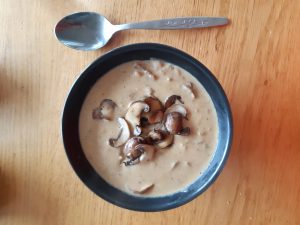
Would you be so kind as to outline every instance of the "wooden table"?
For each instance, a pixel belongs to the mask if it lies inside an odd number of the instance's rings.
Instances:
[[[0,224],[11,225],[20,224],[24,225],[47,224],[51,225],[140,224],[215,224],[266,224],[279,225],[300,223],[300,32],[300,0],[255,0],[244,1],[238,0],[170,1],[158,0],[146,1],[130,0],[126,1],[108,0],[99,1],[83,0],[72,1],[30,0],[17,1],[1,0],[0,5],[0,176]],[[156,42],[170,45],[183,50],[200,60],[216,75],[228,95],[232,108],[235,128],[232,152],[224,170],[219,178],[206,192],[190,203],[178,209],[155,213],[141,213],[122,209],[110,204],[99,198],[83,185],[72,169],[65,154],[60,133],[61,115],[65,99],[71,86],[82,70],[95,59],[111,49],[127,44],[138,42]],[[229,26],[210,29],[178,31],[130,31],[118,33],[104,49],[93,52],[83,52],[72,50],[58,43],[53,33],[54,26],[61,17],[75,11],[96,11],[102,13],[115,23],[185,16],[227,16],[233,21]]]

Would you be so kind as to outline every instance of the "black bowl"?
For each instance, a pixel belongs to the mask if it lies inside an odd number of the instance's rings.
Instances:
[[[190,201],[206,190],[214,181],[221,171],[229,154],[232,138],[232,118],[229,104],[225,94],[222,88],[217,80],[207,68],[194,58],[179,50],[165,45],[148,43],[143,43],[124,46],[113,50],[102,56],[95,61],[82,73],[73,86],[66,101],[62,119],[62,134],[67,156],[73,168],[84,184],[88,187],[96,194],[105,200],[120,207],[138,211],[161,211],[178,207]],[[146,60],[152,58],[161,59],[176,65],[190,72],[203,86],[211,97],[217,112],[219,132],[217,148],[211,162],[208,167],[200,177],[184,191],[161,197],[139,197],[130,195],[119,190],[108,184],[94,169],[85,157],[79,138],[79,115],[84,100],[90,89],[99,78],[111,69],[123,63],[134,60]]]

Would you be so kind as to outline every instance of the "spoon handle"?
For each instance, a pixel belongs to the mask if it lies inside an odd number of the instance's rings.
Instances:
[[[166,19],[151,21],[135,23],[130,23],[126,24],[116,25],[118,28],[118,30],[135,29],[144,29],[161,30],[168,29],[166,30],[181,29],[202,28],[209,27],[225,25],[229,23],[229,19],[224,17],[183,17],[185,18],[180,18]]]

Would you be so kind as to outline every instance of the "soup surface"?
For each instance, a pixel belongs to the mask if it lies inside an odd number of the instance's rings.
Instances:
[[[81,145],[88,160],[101,177],[113,186],[123,191],[134,195],[151,196],[159,196],[171,194],[182,190],[198,178],[208,166],[213,156],[217,145],[218,129],[217,115],[211,99],[203,87],[191,74],[179,67],[161,60],[152,59],[144,61],[132,61],[118,66],[100,78],[90,90],[82,106],[79,121],[79,130]],[[155,149],[154,155],[150,160],[129,164],[124,163],[127,159],[123,152],[124,146],[112,147],[109,140],[118,136],[120,130],[117,118],[125,116],[132,102],[141,100],[148,96],[156,96],[163,104],[170,95],[180,96],[184,104],[177,100],[175,104],[182,104],[187,111],[187,119],[183,119],[183,127],[188,127],[190,132],[184,135],[176,134],[171,145],[165,148],[160,148],[153,145]],[[92,118],[93,110],[98,107],[102,99],[111,99],[115,104],[113,114],[110,120]]]

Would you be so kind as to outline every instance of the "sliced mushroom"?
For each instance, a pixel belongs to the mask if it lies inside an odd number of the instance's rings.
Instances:
[[[142,153],[139,157],[140,162],[147,162],[152,160],[154,156],[155,152],[155,147],[152,145],[142,144],[140,144],[136,146],[135,149],[139,149],[140,153],[141,151]]]
[[[170,112],[172,113],[168,113],[166,118],[165,125],[166,129],[172,134],[176,134],[180,132],[182,129],[182,114],[177,112]]]
[[[126,154],[126,156],[128,159],[128,160],[124,162],[125,166],[132,165],[142,162],[147,162],[152,160],[154,156],[155,151],[155,147],[151,145],[145,144],[137,144],[134,148],[130,148],[132,149]]]
[[[139,147],[141,146],[137,147],[137,145],[135,148],[126,155],[126,157],[132,161],[133,161],[139,158],[144,152],[144,148]]]
[[[151,131],[150,131],[148,135],[145,139],[145,143],[152,144],[154,144],[160,148],[165,148],[169,146],[173,143],[174,135],[169,133],[170,132],[163,130],[159,129],[155,129]]]
[[[175,104],[171,106],[167,109],[166,108],[165,115],[166,115],[173,112],[177,112],[181,114],[184,118],[187,118],[187,110],[183,105],[179,104]]]
[[[184,104],[185,103],[181,100],[181,96],[176,95],[173,95],[169,96],[166,100],[164,105],[165,109],[167,109],[174,104],[175,104],[175,103],[177,99],[180,103]]]
[[[150,109],[149,105],[142,101],[135,101],[137,102],[133,102],[129,107],[125,115],[125,119],[126,119],[130,126],[130,128],[134,135],[136,135],[136,136],[141,134],[141,113],[144,112],[149,112],[150,110]]]
[[[142,113],[142,118],[144,118],[147,120],[148,124],[152,124],[161,122],[163,118],[163,106],[159,99],[151,96],[152,97],[148,97],[143,100],[145,102],[149,105],[151,111]]]
[[[183,128],[183,118],[181,113],[176,112],[172,112],[168,114],[167,115],[167,116],[164,124],[168,132],[169,132],[172,134],[176,134],[186,136],[190,134],[190,128],[188,127]]]
[[[173,144],[174,139],[174,135],[172,134],[168,134],[163,140],[158,143],[157,144],[158,147],[164,149],[162,148],[166,148]]]
[[[118,121],[120,129],[119,133],[117,137],[118,138],[110,138],[109,141],[110,146],[115,147],[119,147],[126,143],[130,136],[130,132],[129,127],[125,119],[121,117],[117,119],[119,120]]]
[[[138,163],[139,163],[139,158],[140,156],[143,152],[138,149],[134,148],[138,145],[144,143],[144,138],[140,137],[134,137],[130,139],[126,142],[126,143],[123,149],[123,153],[126,158],[128,158],[128,160],[123,162],[125,166],[134,165]]]
[[[98,108],[94,109],[92,115],[93,119],[103,119],[112,120],[113,118],[114,112],[115,106],[116,108],[116,103],[109,99],[104,99],[100,104],[100,106]]]
[[[129,153],[134,150],[137,145],[144,143],[144,138],[140,137],[133,137],[129,139],[126,143],[123,149],[123,153],[125,157],[128,153]]]
[[[126,157],[128,160],[123,162],[125,166],[134,165],[139,163],[140,161],[140,156],[144,153],[144,149],[140,148],[136,148],[136,145],[134,148],[130,148],[130,152],[129,150],[127,154],[126,153]]]

